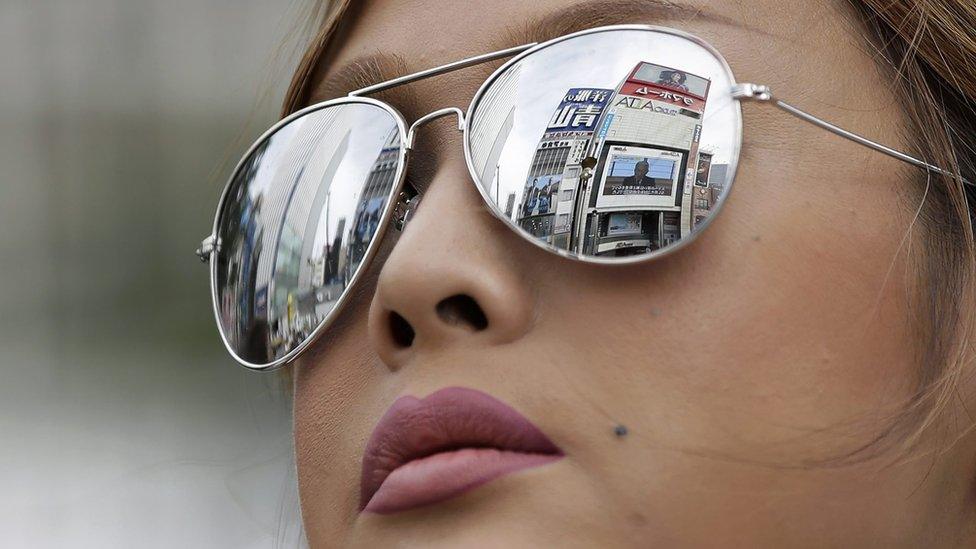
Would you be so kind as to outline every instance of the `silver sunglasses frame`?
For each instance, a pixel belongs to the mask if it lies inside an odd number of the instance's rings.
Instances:
[[[211,300],[219,334],[226,349],[237,362],[254,371],[272,371],[291,362],[318,339],[340,314],[362,275],[370,266],[389,224],[395,220],[398,230],[406,223],[410,211],[421,197],[411,197],[403,188],[416,129],[435,119],[453,114],[458,117],[458,130],[463,132],[463,146],[466,163],[472,180],[492,214],[533,245],[560,256],[590,264],[621,265],[647,262],[676,252],[691,243],[717,216],[730,194],[736,177],[743,133],[741,101],[750,100],[772,105],[789,114],[856,143],[931,172],[960,180],[969,186],[974,184],[948,171],[834,125],[775,98],[767,86],[748,83],[737,83],[730,67],[722,54],[708,42],[692,34],[673,28],[651,25],[613,25],[584,30],[539,43],[533,43],[467,58],[448,64],[413,73],[353,91],[346,96],[314,104],[299,110],[282,119],[261,135],[249,148],[235,167],[221,195],[215,216],[211,235],[204,239],[196,254],[203,261],[210,263]],[[508,68],[533,53],[570,39],[592,34],[616,31],[646,31],[670,35],[688,40],[709,52],[719,63],[732,85],[729,92],[736,110],[734,150],[730,157],[731,176],[722,197],[709,217],[691,233],[671,245],[643,255],[611,259],[587,256],[551,247],[528,236],[499,210],[481,183],[473,165],[470,143],[471,118],[485,92]],[[238,172],[254,151],[269,137],[296,119],[325,108],[351,104],[367,104],[382,108],[396,121],[401,142],[397,172],[376,232],[368,245],[361,263],[330,312],[302,342],[285,355],[267,364],[255,364],[242,359],[231,347],[224,333],[217,303],[217,262],[211,257],[221,249],[217,234],[225,204]],[[395,108],[385,102],[364,96],[408,83],[506,57],[512,58],[494,71],[482,84],[473,97],[466,111],[453,107],[436,110],[420,118],[407,128],[405,119]]]

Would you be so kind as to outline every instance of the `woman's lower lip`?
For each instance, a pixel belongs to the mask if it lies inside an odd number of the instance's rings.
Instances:
[[[465,448],[436,454],[404,464],[390,474],[365,506],[364,510],[380,514],[389,514],[439,502],[452,498],[497,478],[520,470],[547,464],[561,459],[563,455],[535,454],[509,451],[492,448]]]

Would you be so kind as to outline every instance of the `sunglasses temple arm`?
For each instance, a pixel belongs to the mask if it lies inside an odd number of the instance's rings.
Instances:
[[[733,99],[742,100],[749,99],[773,105],[783,111],[799,119],[819,127],[839,136],[930,172],[934,172],[952,178],[959,178],[965,185],[976,186],[976,184],[956,175],[949,171],[937,166],[928,163],[900,151],[891,148],[839,127],[817,117],[774,97],[767,86],[752,84],[736,84],[733,88],[732,93]]]

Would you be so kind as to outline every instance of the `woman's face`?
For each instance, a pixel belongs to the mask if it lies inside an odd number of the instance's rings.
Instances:
[[[735,190],[710,228],[681,252],[647,263],[615,267],[584,264],[556,257],[521,239],[489,214],[469,177],[454,119],[444,119],[421,128],[416,147],[421,168],[411,175],[424,197],[404,233],[391,233],[365,282],[334,328],[296,366],[295,437],[304,521],[312,546],[582,546],[923,546],[959,540],[965,524],[971,524],[971,445],[960,445],[938,459],[918,459],[896,466],[870,452],[892,414],[915,387],[919,336],[909,320],[908,298],[915,275],[905,257],[915,239],[904,240],[913,212],[903,166],[762,105],[745,104],[743,149]],[[778,95],[853,130],[899,147],[900,108],[843,9],[830,2],[763,0],[692,2],[685,7],[653,0],[595,2],[496,0],[489,4],[436,0],[361,1],[316,74],[311,101],[335,96],[335,78],[348,64],[372,58],[402,74],[592,26],[621,23],[662,24],[700,35],[724,53],[739,81],[769,84]],[[362,458],[373,429],[398,397],[423,398],[449,386],[475,389],[504,402],[533,423],[563,453],[563,458],[508,474],[444,501],[397,512],[360,511]],[[437,108],[466,105],[495,63],[427,79],[382,95],[412,120]],[[415,333],[409,346],[393,326],[394,311]]]

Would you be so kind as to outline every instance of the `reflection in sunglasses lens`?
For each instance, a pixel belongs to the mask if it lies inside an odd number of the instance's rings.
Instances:
[[[333,312],[367,256],[375,235],[382,227],[401,163],[401,128],[390,113],[372,104],[356,103],[323,108],[294,119],[263,140],[246,158],[233,178],[220,215],[215,289],[217,314],[223,337],[238,358],[259,367],[281,359],[302,344]]]
[[[511,65],[487,87],[474,108],[469,139],[471,162],[482,190],[501,215],[534,241],[566,255],[607,259],[644,255],[667,248],[701,228],[728,193],[738,152],[738,111],[728,92],[732,82],[724,63],[702,46],[686,38],[659,32],[621,30],[576,36],[533,53]]]

